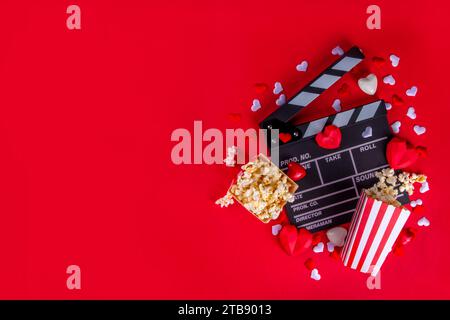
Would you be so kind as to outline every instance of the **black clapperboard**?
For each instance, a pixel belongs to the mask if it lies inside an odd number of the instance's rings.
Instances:
[[[380,100],[329,116],[298,125],[289,123],[299,112],[335,83],[346,73],[361,62],[365,58],[359,48],[353,47],[285,104],[276,110],[260,123],[262,129],[278,129],[280,133],[289,133],[293,139],[285,143],[278,141],[279,167],[285,172],[290,161],[299,162],[306,170],[307,176],[296,183],[299,187],[295,195],[295,202],[286,204],[286,211],[290,222],[298,227],[303,227],[313,232],[349,222],[355,210],[361,189],[373,186],[378,180],[374,173],[388,166],[385,154],[387,144],[392,135],[387,119],[387,114],[384,101]],[[341,146],[337,149],[329,150],[319,147],[315,140],[315,135],[322,131],[324,127],[331,124],[340,128],[342,135]],[[402,204],[408,203],[409,199],[407,193],[401,193],[398,199]],[[270,137],[270,130],[268,130],[268,142],[279,137]]]

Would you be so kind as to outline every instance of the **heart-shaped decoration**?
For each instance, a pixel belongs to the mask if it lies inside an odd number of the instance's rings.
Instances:
[[[286,102],[286,96],[283,94],[281,94],[276,101],[276,104],[279,106],[281,106],[285,104]]]
[[[367,77],[359,79],[358,82],[359,88],[365,93],[369,95],[373,95],[376,93],[378,81],[377,82],[377,78],[375,74],[369,74]]]
[[[423,217],[419,219],[417,223],[419,227],[420,225],[422,228],[422,226],[426,227],[430,226],[430,221],[425,217]]]
[[[333,245],[337,247],[341,247],[344,245],[346,236],[347,236],[347,229],[346,229],[342,227],[335,227],[330,229],[326,232],[326,234],[328,239]]]
[[[400,58],[394,54],[391,54],[390,56],[390,60],[393,67],[397,67],[399,64]]]
[[[313,259],[312,258],[308,258],[304,263],[305,267],[309,270],[313,270],[314,269],[316,265]]]
[[[258,99],[254,99],[252,103],[251,110],[252,111],[254,112],[258,111],[261,107],[260,101]]]
[[[292,138],[291,134],[289,133],[279,133],[279,139],[284,143],[285,143],[289,142]]]
[[[293,162],[290,162],[289,161],[287,174],[289,178],[296,182],[302,179],[306,176],[306,171],[303,166],[297,163],[298,162],[291,161]]]
[[[320,253],[324,251],[324,246],[323,242],[318,243],[315,247],[314,245],[313,250],[315,253]]]
[[[333,54],[331,55],[337,55],[342,56],[344,53],[343,49],[341,47],[337,46],[336,47],[332,49],[331,53]]]
[[[416,150],[418,153],[420,157],[426,157],[427,155],[427,148],[422,146],[418,146],[417,145]]]
[[[406,90],[406,95],[409,96],[416,96],[418,89],[416,86],[412,86],[410,89]]]
[[[272,234],[273,236],[277,236],[281,230],[282,229],[282,225],[280,224],[274,224],[276,225],[272,225]]]
[[[311,272],[311,278],[314,280],[319,281],[321,279],[321,275],[319,273],[318,269],[314,268]]]
[[[306,72],[308,67],[308,62],[306,61],[302,61],[301,63],[296,66],[296,70],[300,72]]]
[[[334,250],[334,244],[332,242],[328,242],[327,244],[327,248],[328,252],[333,252]]]
[[[400,233],[396,241],[396,243],[401,245],[405,245],[409,243],[413,240],[415,239],[417,231],[416,229],[409,227],[407,228],[403,228]]]
[[[362,137],[364,138],[368,138],[372,137],[373,132],[372,131],[372,127],[368,126],[369,127],[366,127],[364,131],[362,133]]]
[[[415,199],[417,200],[412,200],[410,203],[411,207],[415,208],[417,206],[421,206],[423,203],[424,202],[420,199]]]
[[[392,124],[391,125],[391,126],[393,133],[398,134],[400,131],[401,123],[400,121],[396,121]]]
[[[391,75],[389,75],[383,78],[383,82],[386,84],[393,85],[395,85],[396,82],[393,76]]]
[[[414,132],[418,135],[421,135],[425,133],[426,132],[426,128],[422,126],[418,125],[415,125],[413,128]]]
[[[332,105],[332,107],[336,112],[340,112],[342,108],[341,107],[341,103],[340,99],[335,99]]]
[[[276,95],[277,95],[283,91],[283,88],[280,82],[276,82],[274,85],[273,93]]]
[[[402,169],[406,168],[410,166],[416,162],[418,158],[418,154],[415,148],[408,144],[405,140],[395,137],[390,140],[387,146],[386,151],[386,157],[389,164],[391,168],[396,169]]]
[[[390,103],[385,103],[385,106],[386,110],[391,110],[392,108],[392,104]]]
[[[411,106],[410,106],[407,111],[407,116],[412,119],[416,119],[416,117],[415,108]]]
[[[333,125],[329,125],[325,127],[324,131],[316,135],[315,139],[318,145],[323,148],[326,149],[335,149],[339,147],[341,142],[342,136],[341,132],[339,128]]]
[[[422,183],[420,189],[420,193],[424,193],[429,191],[430,190],[429,185],[427,181],[426,181]]]
[[[299,229],[292,225],[284,225],[281,230],[279,234],[279,238],[280,244],[287,254],[292,255],[297,255],[302,253],[306,251],[311,247],[312,241],[312,234],[307,230],[303,228]]]

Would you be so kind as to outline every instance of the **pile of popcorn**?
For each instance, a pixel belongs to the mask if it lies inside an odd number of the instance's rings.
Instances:
[[[408,195],[412,195],[414,191],[414,183],[425,183],[428,178],[424,175],[413,173],[402,172],[398,174],[391,168],[386,168],[379,172],[374,173],[379,180],[374,186],[366,190],[367,195],[397,207],[401,205],[397,198],[399,194],[406,191]]]
[[[244,206],[249,211],[255,215],[262,221],[266,223],[273,219],[277,219],[285,204],[294,201],[294,193],[297,188],[297,184],[287,177],[280,169],[267,159],[260,155],[253,161],[246,164],[241,167],[242,171],[238,176],[236,182],[230,188],[227,194],[222,198],[216,201],[216,204],[225,207],[233,203],[233,197]]]

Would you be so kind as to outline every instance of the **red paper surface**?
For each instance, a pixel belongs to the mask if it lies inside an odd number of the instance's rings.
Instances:
[[[450,298],[449,213],[447,207],[448,169],[449,77],[448,4],[444,1],[376,1],[381,8],[381,30],[367,30],[366,23],[368,1],[165,1],[108,1],[76,0],[82,11],[81,30],[70,31],[66,27],[68,1],[4,1],[0,9],[0,298],[159,298],[312,299],[351,298],[374,299],[411,298]],[[289,257],[279,246],[268,225],[264,225],[239,206],[221,210],[213,202],[225,192],[237,170],[217,165],[174,165],[170,159],[172,131],[177,128],[193,129],[193,120],[202,120],[204,128],[252,127],[276,106],[271,92],[274,81],[282,82],[288,97],[335,59],[329,51],[338,44],[345,49],[358,44],[368,57],[396,54],[401,58],[399,68],[386,67],[398,82],[392,89],[380,83],[380,98],[397,93],[406,101],[405,109],[390,113],[390,121],[402,119],[401,135],[428,148],[428,158],[416,164],[430,175],[430,192],[421,195],[432,226],[419,229],[416,239],[405,247],[404,257],[389,256],[381,271],[381,290],[369,290],[366,285],[367,275],[347,269],[325,253]],[[302,119],[332,113],[331,104],[336,95],[329,94],[308,107]],[[66,286],[66,267],[72,263],[81,267],[82,290],[68,290]],[[257,114],[250,112],[251,101],[258,96],[254,83],[267,83],[270,89],[260,96],[263,107]],[[312,255],[323,279],[312,281],[303,262]],[[418,137],[411,131],[414,123],[427,126],[427,133]],[[414,105],[418,116],[414,122],[404,116],[408,105]],[[297,72],[294,67],[303,60],[309,61],[307,74]],[[343,107],[359,104],[351,94],[342,98]],[[413,85],[419,86],[418,94],[413,99],[403,93]],[[241,113],[241,122],[230,121],[229,113]],[[415,225],[418,217],[412,216],[409,225]]]

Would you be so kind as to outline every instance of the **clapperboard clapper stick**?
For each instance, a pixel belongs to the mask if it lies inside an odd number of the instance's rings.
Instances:
[[[335,83],[347,72],[362,61],[364,57],[358,48],[354,47],[346,53],[336,62],[298,93],[283,106],[275,111],[261,123],[261,127],[279,129],[281,133],[288,129],[294,138],[290,141],[285,143],[280,142],[278,149],[281,170],[287,170],[287,164],[291,161],[295,161],[303,165],[307,173],[305,178],[297,182],[299,187],[295,195],[295,202],[286,204],[286,211],[290,222],[298,227],[304,227],[313,232],[339,225],[350,221],[355,210],[361,190],[372,186],[378,180],[375,176],[375,172],[388,167],[385,153],[387,143],[392,136],[387,119],[387,114],[384,101],[380,100],[352,109],[296,126],[289,122],[297,113]],[[341,129],[342,141],[338,149],[330,150],[319,147],[314,138],[316,134],[322,131],[325,126],[332,124]],[[406,193],[401,193],[398,200],[403,204],[408,203],[409,199]]]

